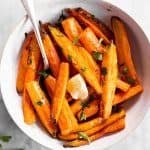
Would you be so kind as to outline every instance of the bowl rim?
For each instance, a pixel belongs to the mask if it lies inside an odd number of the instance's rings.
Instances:
[[[1,77],[2,71],[2,67],[3,57],[7,48],[8,43],[10,42],[12,37],[17,30],[18,29],[23,25],[29,20],[27,15],[24,15],[18,22],[12,30],[8,36],[7,41],[6,39],[5,45],[2,52],[1,56],[0,65],[0,75]],[[37,140],[36,139],[36,138],[30,136],[30,134],[29,134],[20,126],[19,125],[15,120],[8,108],[6,103],[4,94],[3,90],[6,90],[2,88],[2,81],[1,81],[2,79],[0,78],[0,88],[2,99],[2,100],[4,103],[6,109],[9,115],[13,121],[17,126],[19,130],[24,133],[28,137],[37,143],[44,147],[54,149],[52,148],[56,149],[53,147],[48,147],[44,145]],[[148,41],[150,41],[150,38],[149,40],[148,36],[142,28],[141,24],[138,23],[134,18],[134,16],[129,15],[127,12],[117,6],[113,3],[105,1],[102,0],[102,3],[105,3],[109,5],[114,7],[114,8],[119,10],[119,11],[127,16],[131,21],[135,23],[138,28],[143,34]],[[137,124],[132,128],[132,133],[131,131],[129,132],[124,136],[118,140],[111,144],[107,146],[107,148],[111,148],[110,147],[115,145],[125,139],[130,135],[134,133],[136,128],[140,125],[146,116],[146,115],[149,110],[150,106],[148,106],[148,109],[143,111],[143,113]],[[105,146],[104,150],[106,148]],[[98,150],[97,148],[96,150]],[[149,43],[150,45],[150,42]]]

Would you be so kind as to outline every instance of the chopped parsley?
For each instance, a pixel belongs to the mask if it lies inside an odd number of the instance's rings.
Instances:
[[[78,45],[79,43],[79,37],[77,36],[73,38],[73,43],[72,41],[73,45]]]
[[[44,77],[45,78],[50,74],[46,71],[48,70],[40,70],[42,71],[38,71],[38,73],[39,75]]]
[[[128,77],[127,80],[130,85],[135,85],[136,81],[136,80],[131,77]]]
[[[101,70],[102,75],[106,75],[107,73],[107,68],[106,67],[102,67]]]
[[[82,111],[80,115],[80,121],[86,120],[86,115],[84,111]]]
[[[82,109],[86,108],[84,107],[89,107],[89,101],[87,100],[82,102],[81,103]]]
[[[124,75],[128,74],[128,68],[126,67],[124,67],[122,72]]]
[[[68,61],[71,62],[72,62],[72,56],[70,55],[68,55]]]
[[[78,132],[78,137],[79,139],[83,139],[88,141],[90,144],[90,140],[87,134],[83,132]]]
[[[103,57],[102,53],[94,51],[93,50],[92,57],[97,61],[102,61]]]
[[[0,136],[0,140],[3,142],[9,142],[12,137],[10,136]]]
[[[42,101],[38,101],[34,103],[36,103],[36,105],[42,106],[43,104],[43,102]]]

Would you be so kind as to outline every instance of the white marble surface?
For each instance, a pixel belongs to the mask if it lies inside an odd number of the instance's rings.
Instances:
[[[7,144],[3,144],[4,148],[9,150],[22,148],[26,150],[48,150],[48,149],[36,143],[29,138],[23,133],[18,128],[12,120],[8,114],[7,110],[6,110],[4,105],[2,99],[0,99],[0,135],[3,134],[7,134],[12,136],[12,140]],[[0,22],[0,57],[3,50],[4,45],[10,33],[15,26],[17,22],[21,19],[24,14],[24,11],[22,5],[21,6],[20,0],[2,0],[0,6],[0,15],[1,13]],[[133,150],[131,149],[138,150],[150,150],[150,144],[149,140],[150,138],[150,111],[146,116],[144,120],[136,130],[127,138],[118,144],[111,147],[109,150]],[[106,1],[110,1],[118,6],[119,6],[130,14],[141,26],[149,37],[150,39],[150,22],[149,11],[150,1],[148,0],[116,0],[108,0]],[[38,0],[36,0],[37,3]]]

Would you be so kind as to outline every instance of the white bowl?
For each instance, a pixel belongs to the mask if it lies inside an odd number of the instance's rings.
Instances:
[[[126,137],[130,133],[137,127],[142,120],[146,113],[149,107],[150,103],[149,98],[150,100],[150,81],[149,77],[150,73],[149,66],[150,68],[150,45],[147,38],[142,30],[134,20],[124,12],[118,8],[108,3],[97,0],[87,0],[83,1],[79,0],[57,0],[53,1],[49,0],[44,0],[38,4],[38,16],[43,22],[47,21],[51,21],[59,17],[60,12],[63,8],[72,7],[82,7],[88,10],[99,18],[106,22],[106,24],[110,25],[110,17],[114,15],[120,17],[126,24],[129,37],[131,45],[132,54],[136,68],[141,80],[144,87],[144,91],[141,95],[137,96],[130,100],[124,105],[127,111],[126,122],[126,128],[122,131],[102,138],[93,142],[89,145],[83,146],[76,148],[68,148],[66,149],[81,150],[85,149],[88,150],[98,150],[106,148]],[[16,89],[16,78],[18,62],[19,55],[21,46],[24,39],[24,33],[31,30],[31,25],[26,16],[23,19],[16,28],[10,36],[5,47],[2,58],[1,63],[0,75],[1,85],[1,90],[4,102],[7,109],[10,115],[19,128],[32,139],[44,146],[49,148],[58,150],[60,149],[64,149],[61,142],[59,140],[53,139],[42,129],[36,124],[30,126],[25,124],[23,120],[23,115],[21,105],[21,97],[17,94]]]

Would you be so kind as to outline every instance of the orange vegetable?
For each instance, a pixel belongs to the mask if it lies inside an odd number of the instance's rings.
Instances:
[[[29,52],[29,45],[31,41],[33,36],[33,32],[30,32],[25,39],[21,49],[20,52],[21,50],[21,55],[19,61],[18,71],[16,83],[16,89],[19,94],[22,94],[24,87],[24,83],[26,71],[28,65],[27,63]]]
[[[87,27],[90,27],[93,31],[99,38],[103,38],[105,43],[108,44],[110,44],[110,40],[108,39],[113,39],[113,35],[111,31],[99,20],[94,17],[90,13],[85,10],[81,8],[76,8],[74,9],[66,9],[66,12],[71,16],[75,17],[79,22],[83,24]]]
[[[58,120],[58,124],[62,135],[66,135],[70,133],[70,132],[76,128],[77,128],[78,124],[76,119],[72,112],[68,103],[66,99],[64,99],[63,106]]]
[[[26,90],[26,84],[25,85],[23,95],[22,103],[23,111],[24,118],[24,122],[28,124],[32,124],[35,123],[36,119],[36,117],[32,103],[30,98]],[[36,80],[35,79],[36,74],[35,70],[31,69],[33,68],[28,68],[26,72],[25,79],[25,83],[29,82],[30,81]]]
[[[89,50],[87,51],[91,54],[94,52],[92,51],[100,52],[102,53],[106,51],[106,50],[102,44],[98,42],[100,41],[98,39],[92,30],[88,27],[80,34],[80,41],[85,48],[87,50]]]
[[[112,103],[114,98],[117,82],[118,73],[117,58],[116,48],[114,44],[111,44],[108,48],[107,53],[105,53],[103,58],[102,65],[102,72],[104,76],[103,84],[102,89],[103,93],[102,94],[102,99],[100,103],[100,116],[101,116],[106,119],[110,116],[112,108]]]
[[[137,85],[133,87],[130,87],[128,91],[126,93],[122,92],[115,95],[113,102],[113,105],[115,105],[123,102],[129,99],[134,96],[143,91],[143,87],[141,85]]]
[[[116,17],[112,17],[111,22],[115,37],[115,39],[117,50],[118,63],[121,65],[121,64],[125,64],[123,65],[128,68],[128,75],[134,79],[134,80],[138,81],[138,79],[136,71],[133,63],[131,54],[130,50],[130,46],[127,35],[125,27],[123,23],[120,18]]]
[[[64,31],[71,41],[74,41],[72,40],[76,37],[79,37],[80,33],[83,31],[81,27],[77,21],[74,17],[69,17],[71,18],[68,18],[62,21],[62,24]]]
[[[101,130],[93,135],[89,137],[89,140],[90,141],[77,139],[75,140],[70,142],[66,142],[64,145],[64,147],[77,147],[82,145],[89,144],[89,141],[91,142],[98,139],[107,134],[113,133],[121,130],[125,128],[125,119],[123,118],[115,122],[111,125],[107,127],[102,130]]]
[[[40,87],[39,83],[36,81],[33,81],[26,83],[27,91],[29,95],[32,102],[32,104],[34,107],[43,125],[52,136],[56,136],[56,130],[53,125],[50,118],[51,111],[50,108],[50,104],[44,93]]]
[[[88,118],[96,114],[97,112],[98,114],[99,108],[98,103],[99,105],[99,100],[95,100],[89,104],[89,107],[85,107],[84,110],[80,110],[77,114],[77,117],[79,121],[81,117],[81,115],[83,112],[86,116],[86,118]]]
[[[72,44],[72,43],[65,35],[55,28],[51,26],[49,26],[50,31],[56,42],[59,46],[60,47],[62,48],[62,52],[68,61],[72,61],[71,62],[76,69],[81,73],[86,80],[95,90],[99,95],[101,92],[101,87],[99,83],[99,82],[89,66],[85,61],[83,57],[79,52],[79,48]]]
[[[60,63],[60,59],[57,53],[56,48],[55,48],[53,43],[50,38],[50,37],[46,31],[45,31],[44,27],[41,26],[41,34],[43,43],[45,50],[46,55],[50,66],[50,68],[54,76],[57,77],[59,69]]]
[[[82,109],[81,100],[77,100],[70,106],[73,113],[74,114],[75,114],[81,110]]]
[[[86,131],[84,131],[85,134],[89,136],[90,136],[98,132],[99,132],[108,126],[109,126],[115,122],[119,120],[120,120],[120,119],[125,117],[125,112],[122,108],[120,111],[111,115],[110,118],[109,118],[101,123],[102,124],[97,125],[97,126]],[[69,134],[64,136],[65,135],[59,135],[59,137],[60,139],[69,141],[73,140],[78,139],[78,133],[73,133]]]
[[[119,79],[117,79],[117,85],[116,85],[118,89],[122,90],[123,92],[127,92],[129,90],[130,86],[131,85]]]
[[[55,90],[54,95],[52,101],[52,111],[51,115],[52,119],[54,122],[55,123],[57,123],[58,119],[60,115],[63,103],[65,97],[67,84],[69,76],[69,64],[67,63],[61,63],[60,65],[60,69],[58,75],[58,77],[56,81]]]

